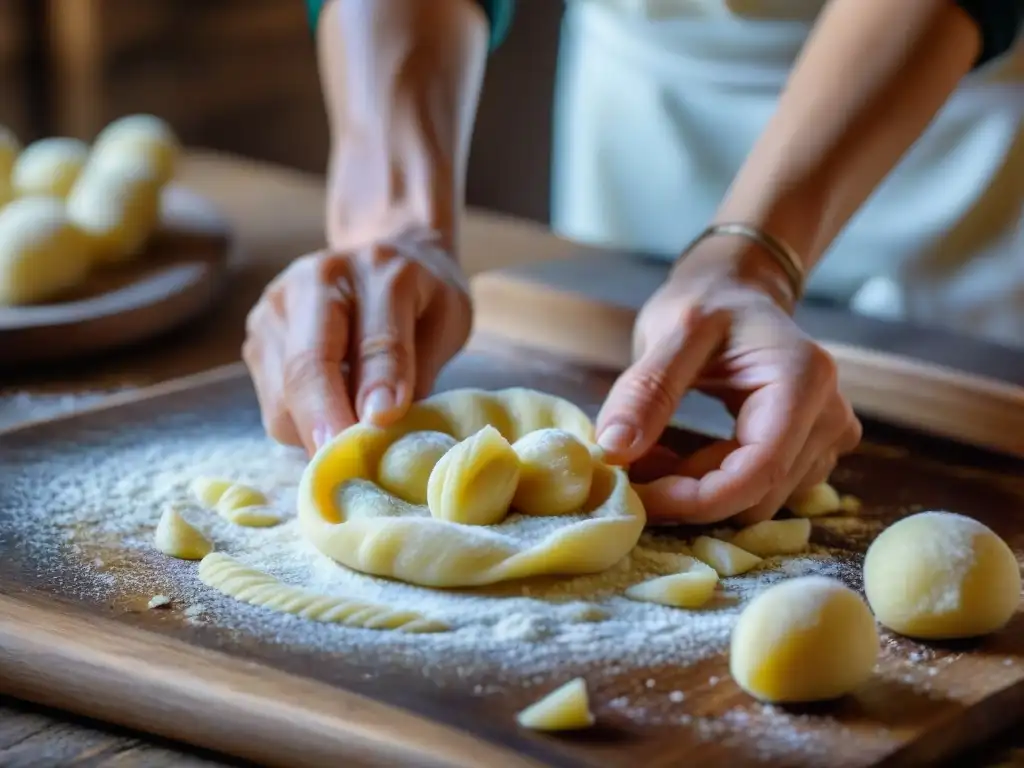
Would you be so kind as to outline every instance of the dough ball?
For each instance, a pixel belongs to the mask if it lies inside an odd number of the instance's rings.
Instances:
[[[69,222],[63,202],[57,199],[40,197],[18,199],[6,206],[0,213],[0,305],[20,305],[48,301],[80,283],[88,274],[90,263],[88,240]]]
[[[421,431],[407,434],[392,443],[382,456],[378,469],[378,484],[391,494],[411,503],[422,505],[427,503],[427,488],[430,475],[437,463],[457,442],[451,435],[435,431]]]
[[[871,676],[879,651],[877,629],[870,611],[860,596],[837,580],[818,576],[807,576],[786,581],[771,587],[753,599],[742,612],[732,632],[730,654],[730,673],[741,688],[759,700],[771,703],[809,702],[833,699],[854,691]]]
[[[9,180],[13,167],[21,150],[21,145],[16,135],[7,127],[0,125],[0,180],[5,181]]]
[[[508,442],[493,426],[485,426],[480,431],[453,447],[438,461],[430,475],[427,489],[428,507],[433,517],[451,522],[474,525],[489,525],[501,522],[508,513],[520,476],[519,458]]]
[[[47,138],[30,144],[18,157],[11,172],[11,182],[17,196],[46,196],[63,198],[68,195],[85,165],[89,155],[89,147],[82,141],[70,138]]]
[[[864,565],[864,581],[867,598],[879,622],[895,632],[918,639],[948,639],[981,636],[998,630],[1008,622],[1017,609],[1021,590],[1020,570],[1015,556],[1007,544],[985,525],[971,518],[947,512],[933,511],[916,514],[900,520],[881,533],[868,549]]]
[[[124,261],[136,256],[144,247],[158,226],[160,214],[160,187],[154,176],[145,170],[129,163],[106,166],[90,165],[72,191],[67,202],[69,216],[76,226],[89,236],[95,261],[106,263]]]
[[[512,504],[516,510],[529,515],[558,515],[580,511],[589,496],[594,473],[593,460],[587,447],[571,433],[558,429],[541,429],[526,434],[511,446],[520,460],[520,479]]]
[[[93,152],[96,157],[106,159],[120,154],[140,156],[156,170],[160,185],[166,184],[173,178],[180,153],[179,141],[168,123],[156,116],[140,114],[124,117],[114,121],[101,132],[94,143]]]

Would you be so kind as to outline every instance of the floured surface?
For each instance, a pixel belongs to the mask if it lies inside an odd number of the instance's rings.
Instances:
[[[830,709],[799,713],[752,703],[728,679],[723,651],[742,602],[781,578],[812,573],[836,576],[859,589],[859,554],[885,520],[916,508],[943,507],[982,517],[1020,550],[1022,536],[1007,527],[1007,516],[1024,511],[1022,484],[976,470],[957,471],[872,445],[844,465],[834,478],[841,489],[865,498],[863,517],[815,520],[813,553],[769,561],[767,569],[723,581],[723,595],[707,610],[687,611],[627,600],[621,594],[630,584],[676,570],[686,546],[672,533],[647,534],[634,554],[607,573],[574,579],[545,579],[478,590],[440,592],[347,572],[300,540],[294,521],[293,493],[304,465],[303,455],[265,440],[248,383],[231,379],[205,388],[0,438],[0,574],[6,583],[72,597],[112,617],[332,682],[486,734],[515,739],[512,712],[575,675],[586,676],[599,723],[645,736],[617,746],[573,744],[557,750],[573,755],[599,754],[609,764],[625,764],[684,744],[693,755],[727,753],[732,761],[816,764],[867,764],[905,743],[914,730],[956,715],[962,705],[1024,676],[1020,623],[985,645],[984,665],[968,659],[964,648],[940,650],[886,636],[880,678],[860,696]],[[198,475],[223,476],[262,489],[289,521],[274,529],[245,529],[192,506],[184,514],[212,538],[216,548],[292,583],[356,599],[419,611],[453,626],[450,633],[414,636],[320,624],[237,603],[199,584],[194,563],[174,561],[153,550],[152,531],[167,504],[188,501],[188,483]],[[601,393],[554,373],[495,373],[495,365],[474,366],[471,357],[456,365],[444,385],[495,387],[522,384],[573,397],[592,413]],[[151,610],[146,606],[155,595],[167,595],[171,604]]]

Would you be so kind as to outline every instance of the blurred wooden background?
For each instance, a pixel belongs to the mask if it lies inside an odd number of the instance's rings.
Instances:
[[[315,54],[302,0],[0,0],[0,122],[14,129],[25,142],[45,135],[66,135],[89,139],[110,120],[127,113],[150,112],[169,120],[188,144],[223,150],[321,173],[324,167],[328,139],[315,62]],[[551,0],[520,0],[516,22],[507,42],[491,59],[479,114],[467,191],[471,204],[547,221],[552,89],[562,3]]]

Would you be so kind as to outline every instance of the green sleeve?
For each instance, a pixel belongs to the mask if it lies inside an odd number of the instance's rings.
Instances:
[[[515,0],[476,0],[482,8],[487,16],[490,26],[490,51],[495,50],[504,40],[510,27],[514,13]],[[328,0],[305,0],[311,29],[315,30],[321,10]]]

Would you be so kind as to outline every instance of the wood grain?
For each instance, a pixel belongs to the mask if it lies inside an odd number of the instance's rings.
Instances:
[[[797,312],[797,322],[822,341],[838,365],[841,387],[859,413],[993,449],[1024,456],[1024,353],[937,329],[926,329],[854,316],[844,310],[805,306]],[[622,371],[632,360],[632,328],[639,308],[667,275],[668,265],[640,257],[593,250],[569,258],[480,274],[472,280],[477,330],[525,347],[538,349],[586,364]]]
[[[3,473],[61,467],[61,451],[87,452],[127,448],[153,439],[152,425],[180,423],[184,414],[214,430],[246,424],[258,435],[260,424],[250,384],[236,367],[139,395],[122,397],[114,406],[5,433],[0,444],[0,548],[0,691],[252,758],[258,744],[264,763],[310,765],[314,758],[386,764],[490,765],[540,764],[558,766],[665,766],[687,761],[703,765],[820,765],[820,754],[829,754],[829,765],[914,765],[949,756],[988,737],[1015,719],[1024,700],[1024,616],[1003,632],[979,644],[927,646],[887,636],[878,678],[860,694],[835,705],[794,712],[761,712],[729,680],[725,655],[694,665],[628,670],[570,666],[553,670],[547,688],[579,673],[588,678],[601,727],[574,738],[549,738],[516,730],[513,713],[537,697],[537,689],[521,688],[489,672],[478,678],[461,671],[459,657],[427,675],[414,659],[382,668],[373,653],[346,646],[343,653],[275,643],[271,637],[233,627],[194,627],[170,614],[126,608],[139,597],[130,591],[112,600],[68,595],[59,586],[88,576],[75,561],[25,563],[17,553],[17,520],[3,519],[4,489],[15,487]],[[946,507],[978,516],[1005,537],[1018,553],[1024,552],[1024,467],[1023,463],[869,422],[867,445],[844,462],[836,476],[837,486],[864,499],[864,520],[883,522],[903,513],[909,503]],[[495,349],[466,355],[445,372],[441,387],[526,385],[569,396],[593,413],[607,389],[608,377],[532,353]],[[703,738],[697,728],[658,719],[667,715],[665,691],[686,691],[685,711],[697,721],[742,723],[729,737]],[[845,548],[855,560],[867,542],[827,529],[816,531],[817,542]],[[783,733],[790,752],[763,757],[769,726]],[[628,718],[609,704],[624,696],[652,719]],[[932,663],[938,671],[928,679],[927,693],[907,680]],[[666,439],[678,449],[700,437],[674,431]],[[125,551],[120,555],[139,570],[155,567]],[[498,686],[501,692],[483,696],[473,691],[480,685]]]
[[[144,253],[132,262],[98,271],[60,302],[22,307],[0,307],[0,346],[5,351],[0,360],[0,368],[70,359],[131,344],[158,335],[196,318],[211,307],[225,288],[231,239],[228,225],[207,200],[183,188],[174,186],[165,191],[161,226]]]

